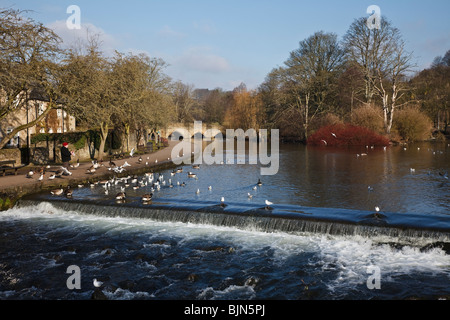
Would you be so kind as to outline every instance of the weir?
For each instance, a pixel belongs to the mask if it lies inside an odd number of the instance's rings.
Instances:
[[[396,242],[427,241],[450,242],[450,217],[443,215],[393,213],[383,212],[373,212],[343,209],[302,207],[290,205],[278,205],[274,208],[267,208],[252,204],[231,203],[224,205],[206,201],[173,201],[169,199],[158,199],[149,204],[143,204],[139,198],[129,198],[123,203],[118,203],[113,200],[52,198],[45,195],[36,195],[21,199],[16,206],[21,207],[35,206],[44,201],[64,211],[73,211],[82,214],[90,214],[99,216],[148,219],[165,222],[176,222],[231,227],[245,230],[265,232],[284,232],[293,234],[310,233],[317,233],[331,235],[358,236],[373,238],[380,236],[394,237]]]

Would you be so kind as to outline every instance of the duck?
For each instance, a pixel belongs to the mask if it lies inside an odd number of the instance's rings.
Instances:
[[[60,188],[58,189],[51,190],[50,194],[51,193],[53,195],[62,195],[64,193],[64,189],[63,188]]]
[[[126,196],[126,193],[124,192],[121,192],[117,193],[117,194],[115,198],[117,200],[125,200]]]
[[[92,166],[86,170],[86,174],[92,174],[97,170],[93,167],[95,166]]]
[[[196,176],[197,175],[191,172],[188,172],[188,177],[191,178],[195,178]]]
[[[70,165],[71,168],[78,168],[80,164],[79,159],[78,158],[77,161],[75,165]]]
[[[154,193],[147,193],[142,196],[142,201],[144,202],[148,202],[152,200],[153,194]]]
[[[194,168],[192,169],[199,169],[200,167],[200,165],[196,164],[198,165],[195,165],[191,166]]]
[[[66,197],[72,197],[73,193],[73,192],[70,186],[67,186],[67,187],[64,193],[65,193]]]
[[[257,185],[260,186],[262,185],[262,183],[260,179],[258,179]]]

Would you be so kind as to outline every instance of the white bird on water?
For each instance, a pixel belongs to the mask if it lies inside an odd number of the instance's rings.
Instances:
[[[376,212],[379,212],[380,210],[380,209],[377,205],[375,208]]]
[[[266,207],[267,209],[270,205],[274,204],[268,200],[265,200]]]
[[[98,288],[102,286],[103,284],[103,282],[96,280],[98,279],[93,279],[93,285]]]

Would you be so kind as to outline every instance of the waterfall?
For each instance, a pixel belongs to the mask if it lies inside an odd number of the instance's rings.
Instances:
[[[271,233],[276,232],[282,232],[294,234],[309,233],[318,233],[332,235],[373,237],[386,236],[395,238],[397,242],[421,239],[435,241],[450,242],[450,227],[434,217],[413,215],[411,221],[397,221],[395,214],[390,214],[375,216],[367,212],[350,210],[323,208],[294,208],[288,205],[277,210],[268,210],[264,208],[251,207],[244,209],[240,206],[222,207],[218,204],[204,203],[172,203],[168,201],[163,201],[144,206],[137,201],[117,205],[114,201],[79,201],[62,199],[60,200],[46,200],[56,207],[64,211],[73,211],[83,214],[111,217],[117,217],[147,219],[165,222],[176,222],[231,227],[246,230]],[[20,207],[36,206],[43,201],[36,199],[21,199],[16,206]]]

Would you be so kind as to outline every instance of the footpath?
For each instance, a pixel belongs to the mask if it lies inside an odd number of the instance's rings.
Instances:
[[[127,162],[129,166],[124,167],[125,171],[118,173],[108,169],[110,160],[107,156],[99,167],[92,173],[87,173],[93,164],[92,162],[81,162],[77,168],[68,168],[72,175],[62,175],[53,179],[48,178],[62,168],[60,164],[51,164],[50,168],[46,168],[43,179],[39,180],[40,175],[39,171],[42,166],[36,165],[30,165],[20,169],[16,175],[10,173],[5,176],[0,176],[0,210],[4,210],[12,207],[17,200],[25,195],[67,186],[75,187],[79,184],[83,184],[104,179],[108,179],[114,176],[120,177],[154,171],[176,167],[171,158],[171,153],[178,141],[169,141],[169,146],[152,153],[126,156],[122,159],[112,160],[116,166],[120,167]],[[26,176],[30,170],[36,171],[31,178]],[[73,159],[70,165],[75,165],[77,161]],[[139,157],[143,159],[139,163]]]

